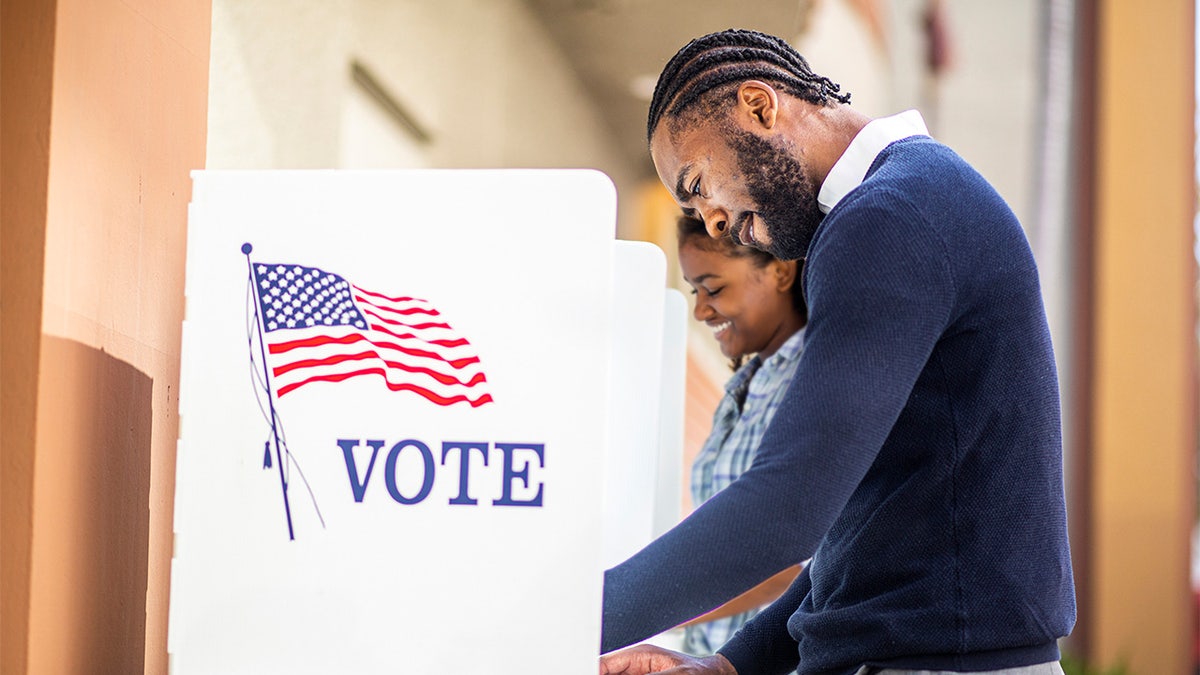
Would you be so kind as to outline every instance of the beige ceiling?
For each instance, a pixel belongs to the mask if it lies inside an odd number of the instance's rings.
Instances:
[[[525,0],[545,26],[594,98],[595,104],[610,124],[621,150],[633,165],[653,176],[645,145],[645,123],[649,96],[659,71],[676,51],[692,38],[727,28],[746,28],[759,30],[792,39],[802,32],[811,0]]]

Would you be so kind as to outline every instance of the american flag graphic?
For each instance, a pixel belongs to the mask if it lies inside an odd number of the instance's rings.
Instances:
[[[301,387],[318,382],[338,382],[361,376],[379,376],[391,391],[414,393],[442,407],[464,402],[474,408],[493,402],[482,366],[470,343],[447,323],[433,305],[422,299],[378,293],[358,286],[338,275],[317,268],[291,264],[256,263],[252,263],[254,288],[261,308],[265,347],[276,396],[280,398]]]

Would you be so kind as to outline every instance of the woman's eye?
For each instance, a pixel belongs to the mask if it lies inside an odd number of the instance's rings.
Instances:
[[[710,297],[714,297],[718,295],[723,289],[723,287],[719,287],[712,290],[707,290],[706,292]]]

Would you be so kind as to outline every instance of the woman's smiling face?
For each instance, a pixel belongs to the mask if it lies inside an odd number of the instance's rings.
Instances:
[[[687,239],[679,247],[679,259],[684,278],[693,289],[695,299],[694,318],[710,326],[724,356],[734,358],[759,353],[765,357],[775,352],[803,323],[799,318],[791,297],[791,285],[795,280],[795,263],[773,261],[761,266],[753,257],[732,255],[720,249],[697,245],[694,239]]]

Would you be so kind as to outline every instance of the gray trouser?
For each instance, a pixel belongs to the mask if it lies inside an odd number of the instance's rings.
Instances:
[[[1021,667],[972,673],[971,675],[1063,675],[1063,671],[1058,661]],[[879,669],[865,666],[860,669],[856,675],[960,675],[955,671],[943,671],[892,669]]]

